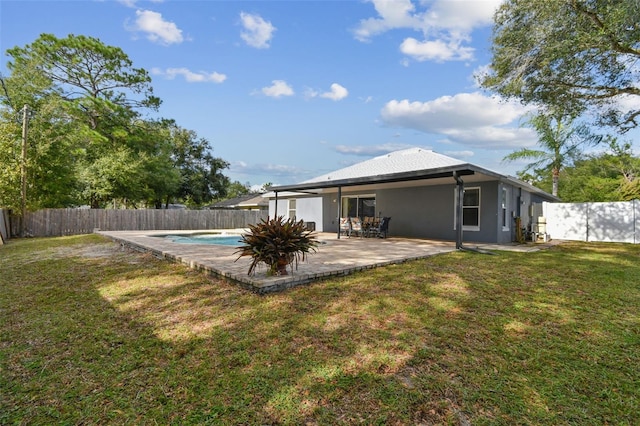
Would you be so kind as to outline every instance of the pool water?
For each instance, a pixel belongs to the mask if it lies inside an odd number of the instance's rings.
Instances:
[[[172,242],[184,244],[207,244],[214,245],[237,246],[241,244],[241,235],[215,234],[205,234],[183,235],[179,235],[166,235],[162,237],[172,241]]]

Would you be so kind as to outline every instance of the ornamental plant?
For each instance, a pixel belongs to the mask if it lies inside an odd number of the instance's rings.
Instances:
[[[287,269],[289,265],[293,273],[293,266],[297,269],[299,261],[304,261],[308,253],[315,252],[318,244],[316,237],[312,235],[312,231],[307,230],[302,220],[296,221],[292,218],[285,220],[282,215],[272,219],[262,219],[257,225],[249,225],[249,232],[240,236],[242,244],[235,253],[239,254],[237,260],[244,256],[250,256],[252,261],[247,274],[252,275],[259,264],[263,263],[268,265],[268,275],[288,275]]]

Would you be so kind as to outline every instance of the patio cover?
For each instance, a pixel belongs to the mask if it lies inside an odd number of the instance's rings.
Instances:
[[[339,201],[341,198],[342,188],[359,186],[363,188],[387,188],[397,186],[405,186],[410,182],[419,185],[431,185],[455,182],[458,187],[458,194],[462,193],[465,182],[478,182],[492,180],[498,180],[537,194],[550,201],[559,201],[559,199],[529,184],[514,177],[508,176],[422,148],[411,148],[404,150],[392,152],[297,184],[274,186],[268,189],[272,192],[264,196],[275,197],[277,215],[278,194],[295,195],[296,193],[315,194],[337,191]],[[462,246],[462,225],[458,226],[457,246]],[[462,218],[462,203],[458,203],[458,220]]]

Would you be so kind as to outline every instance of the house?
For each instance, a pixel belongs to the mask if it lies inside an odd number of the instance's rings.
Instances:
[[[247,210],[268,210],[269,206],[268,200],[263,197],[262,194],[258,194],[252,193],[218,202],[205,207],[206,209]]]
[[[391,217],[389,232],[391,236],[449,240],[456,241],[461,248],[464,233],[464,241],[495,243],[514,242],[516,235],[516,218],[520,218],[523,228],[534,224],[534,206],[544,201],[556,202],[557,198],[521,180],[425,149],[411,148],[393,152],[296,184],[270,187],[271,192],[264,196],[269,198],[269,215],[291,217],[313,224],[317,232],[336,232],[339,238],[339,217]]]

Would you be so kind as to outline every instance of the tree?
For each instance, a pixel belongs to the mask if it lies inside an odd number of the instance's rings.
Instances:
[[[620,145],[613,139],[609,141],[609,147],[607,151],[583,155],[574,160],[573,164],[563,168],[560,173],[562,184],[559,188],[558,196],[565,202],[607,202],[640,199],[640,158],[634,157],[628,143]],[[552,186],[552,179],[546,170],[539,169],[528,173],[519,173],[519,177],[534,184],[544,190],[550,191]]]
[[[637,64],[640,59],[640,3],[635,0],[506,0],[496,11],[490,72],[481,81],[483,86],[504,96],[519,99],[525,103],[541,104],[565,111],[572,116],[577,116],[590,109],[598,115],[600,124],[614,125],[622,132],[637,126],[640,110],[637,106],[625,110],[619,102],[630,96],[636,99],[640,94],[640,73]]]
[[[181,128],[172,122],[167,122],[173,143],[173,151],[172,155],[175,168],[181,172],[181,183],[176,196],[191,205],[199,206],[217,199],[225,198],[231,181],[221,172],[230,165],[225,160],[215,157],[211,154],[212,148],[206,139],[198,137],[194,131]]]
[[[21,111],[24,104],[29,105],[29,111],[35,114],[28,119],[28,137],[26,149],[27,191],[27,210],[49,207],[61,207],[77,204],[77,180],[75,174],[76,162],[81,155],[78,150],[81,132],[75,122],[65,113],[59,97],[46,93],[46,85],[39,81],[37,75],[31,71],[8,78],[0,77],[2,88],[0,95],[0,163],[2,167],[0,171],[0,206],[15,208],[20,205],[21,191],[20,175],[23,158],[21,153],[22,135],[22,125],[17,123],[23,119]]]
[[[231,199],[232,198],[236,198],[241,196],[246,195],[251,193],[251,187],[249,182],[243,184],[238,181],[235,181],[230,183],[227,189],[227,198]]]
[[[120,48],[105,45],[95,38],[71,35],[61,40],[50,34],[42,34],[33,44],[6,50],[11,60],[6,66],[11,72],[10,78],[2,78],[3,95],[0,99],[8,116],[27,103],[37,114],[30,132],[29,161],[29,200],[31,208],[40,208],[42,204],[34,202],[41,191],[45,207],[54,207],[78,203],[74,195],[81,196],[94,207],[100,206],[108,199],[129,197],[134,189],[137,195],[144,194],[146,174],[139,170],[126,172],[122,167],[114,167],[118,161],[126,161],[129,168],[134,164],[144,167],[139,161],[146,158],[153,163],[157,163],[155,146],[144,142],[145,137],[136,124],[140,122],[138,109],[157,109],[161,101],[153,96],[148,73],[142,69],[133,68],[130,60]],[[71,181],[63,182],[59,176],[68,177]]]
[[[530,118],[527,123],[536,131],[539,137],[538,144],[541,149],[532,149],[524,148],[515,151],[505,157],[503,161],[528,160],[534,160],[525,167],[524,171],[533,170],[546,170],[552,177],[552,195],[558,196],[559,177],[562,169],[573,161],[580,152],[580,146],[589,143],[597,143],[600,137],[591,134],[585,125],[574,126],[572,119],[564,119],[561,113],[539,113]]]
[[[134,68],[128,56],[119,48],[105,45],[99,40],[90,37],[73,35],[60,39],[44,33],[34,42],[24,47],[15,47],[6,51],[11,59],[7,66],[12,74],[7,78],[0,76],[2,91],[0,98],[0,156],[3,168],[0,172],[0,202],[11,208],[19,198],[20,158],[20,127],[13,118],[25,103],[37,112],[30,133],[28,150],[29,208],[58,207],[88,204],[94,208],[120,204],[127,206],[152,205],[158,208],[172,200],[184,201],[192,205],[201,205],[226,195],[230,180],[221,173],[229,163],[212,155],[210,143],[192,131],[180,128],[171,120],[143,120],[142,112],[159,108],[160,100],[154,96],[149,75],[144,69]]]
[[[636,199],[640,200],[640,157],[635,157],[632,152],[630,143],[626,143],[622,145],[617,144],[614,139],[610,144],[615,160],[612,165],[620,175],[620,184],[618,191],[621,200],[627,201]]]
[[[150,108],[156,110],[160,104],[160,99],[154,96],[150,77],[144,69],[133,67],[130,59],[120,48],[106,45],[99,40],[91,37],[70,35],[65,38],[59,39],[50,34],[42,34],[35,42],[24,47],[15,47],[6,51],[12,59],[6,66],[14,74],[33,67],[37,68],[42,76],[50,82],[50,91],[54,91],[70,104],[92,129],[98,129],[101,120],[112,117],[117,109],[119,114],[133,115],[133,110]]]
[[[21,198],[20,190],[21,186],[21,180],[19,139],[20,129],[17,123],[14,121],[3,119],[0,123],[0,208],[14,208],[19,209]]]

